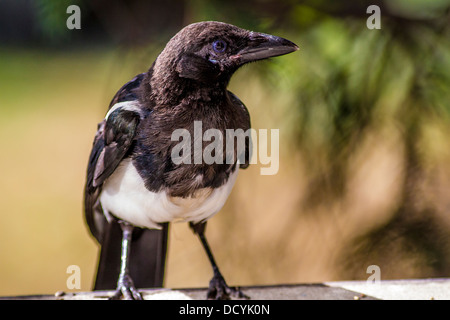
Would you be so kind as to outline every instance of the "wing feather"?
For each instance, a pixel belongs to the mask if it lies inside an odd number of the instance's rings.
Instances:
[[[107,222],[99,202],[99,198],[104,181],[110,176],[123,160],[131,153],[135,139],[137,128],[140,122],[141,117],[138,99],[137,90],[145,74],[140,74],[121,88],[112,99],[107,117],[98,125],[98,129],[94,141],[88,164],[84,197],[85,213],[85,218],[91,232],[98,241],[102,241],[103,228]]]

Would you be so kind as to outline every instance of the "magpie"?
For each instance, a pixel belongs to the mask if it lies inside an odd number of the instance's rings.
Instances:
[[[101,245],[99,266],[97,273],[98,288],[109,283],[114,276],[117,280],[113,299],[141,300],[142,296],[137,289],[139,283],[161,285],[167,244],[168,222],[186,221],[199,238],[213,267],[213,277],[209,284],[207,299],[248,298],[240,289],[228,286],[217,265],[205,236],[206,221],[221,209],[232,189],[239,170],[249,166],[251,142],[247,136],[244,150],[235,147],[232,155],[217,151],[224,161],[209,163],[202,161],[174,161],[173,149],[180,142],[173,139],[173,132],[178,129],[186,130],[193,135],[195,122],[201,121],[203,131],[214,129],[225,134],[228,129],[247,131],[250,127],[250,117],[247,109],[237,96],[226,89],[233,73],[241,66],[250,62],[287,54],[298,50],[297,45],[281,37],[246,30],[223,22],[205,21],[188,25],[172,37],[147,72],[138,75],[119,90],[114,96],[104,119],[98,126],[88,164],[84,198],[85,218],[91,232]],[[181,152],[180,157],[194,158],[193,154]],[[199,144],[193,139],[189,142],[193,148]],[[207,145],[203,142],[199,146],[204,149]]]

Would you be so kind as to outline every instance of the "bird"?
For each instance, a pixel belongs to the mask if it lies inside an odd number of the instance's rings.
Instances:
[[[248,298],[239,287],[229,287],[219,269],[205,235],[206,222],[221,209],[230,194],[239,171],[248,167],[251,155],[251,138],[246,136],[244,147],[228,150],[216,148],[214,157],[223,160],[210,163],[203,160],[194,159],[195,148],[205,150],[207,143],[203,141],[199,143],[194,137],[183,146],[194,147],[194,152],[181,151],[173,153],[180,141],[172,138],[175,130],[182,130],[194,136],[195,124],[201,123],[203,132],[214,129],[225,136],[228,129],[247,131],[251,128],[249,112],[243,102],[227,88],[231,78],[237,69],[248,63],[290,53],[300,49],[297,45],[287,39],[259,32],[250,31],[227,23],[215,21],[203,21],[187,25],[172,37],[147,71],[138,75],[119,89],[113,98],[104,119],[98,125],[88,163],[84,196],[85,219],[91,233],[101,245],[96,287],[108,286],[116,278],[113,299],[142,300],[138,283],[151,284],[162,284],[169,222],[186,221],[202,243],[213,270],[213,275],[207,291],[207,299]]]

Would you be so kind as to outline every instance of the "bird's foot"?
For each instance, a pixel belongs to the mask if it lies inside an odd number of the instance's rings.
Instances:
[[[218,272],[214,272],[214,276],[210,282],[209,287],[207,294],[207,300],[231,300],[232,298],[237,299],[250,299],[250,297],[246,295],[237,287],[229,287],[226,283],[222,275]]]
[[[109,299],[113,300],[143,300],[142,296],[135,287],[131,278],[129,275],[125,275],[119,279],[116,291],[114,295]]]

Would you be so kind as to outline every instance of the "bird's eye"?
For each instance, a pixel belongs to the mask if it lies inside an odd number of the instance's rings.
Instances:
[[[226,50],[227,44],[225,41],[221,40],[215,40],[212,44],[212,46],[215,52],[220,53],[222,53]]]

